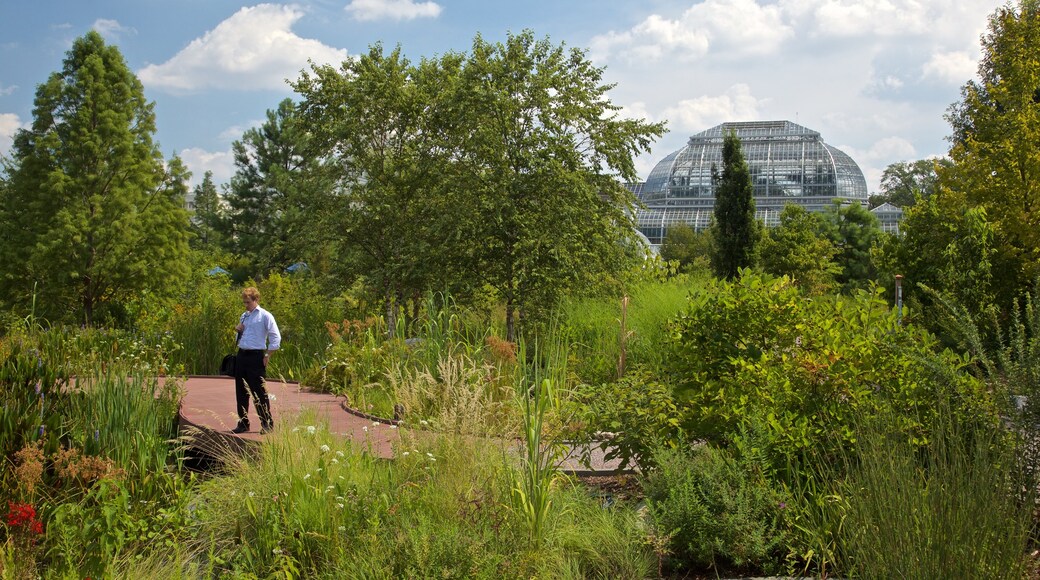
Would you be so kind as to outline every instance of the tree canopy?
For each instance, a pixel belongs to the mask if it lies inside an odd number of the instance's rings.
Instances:
[[[67,53],[61,69],[36,88],[32,127],[16,134],[11,161],[10,180],[0,208],[0,256],[3,266],[0,283],[4,300],[14,307],[29,308],[35,292],[37,312],[55,320],[69,318],[93,325],[101,309],[111,316],[120,301],[147,288],[163,294],[187,274],[188,215],[184,207],[188,173],[177,158],[165,162],[152,138],[155,131],[153,104],[145,100],[142,86],[116,47],[107,45],[99,34],[92,31],[75,41]]]
[[[526,31],[493,44],[477,36],[469,54],[451,53],[413,65],[396,49],[388,54],[379,46],[337,68],[316,65],[293,84],[303,98],[300,109],[337,184],[327,204],[341,219],[337,235],[360,271],[384,293],[389,308],[413,291],[492,289],[505,304],[508,338],[515,337],[515,314],[539,318],[565,290],[588,286],[617,272],[634,237],[631,209],[635,199],[620,183],[635,178],[633,157],[663,132],[663,125],[622,118],[606,96],[612,85],[602,83],[603,70],[592,65],[581,50],[568,49]]]
[[[762,236],[762,228],[755,216],[755,204],[753,196],[753,188],[747,163],[743,155],[739,138],[732,132],[724,136],[723,153],[723,171],[715,189],[714,221],[711,228],[713,247],[711,263],[716,276],[726,279],[735,278],[741,269],[755,266],[758,258],[758,243]]]

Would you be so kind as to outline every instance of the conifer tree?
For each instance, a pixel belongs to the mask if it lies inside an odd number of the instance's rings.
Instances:
[[[53,320],[77,320],[92,326],[102,314],[118,314],[121,302],[144,290],[163,292],[187,275],[188,214],[184,206],[188,172],[176,157],[167,165],[152,138],[155,131],[153,104],[145,100],[142,86],[115,46],[107,46],[101,36],[93,31],[75,41],[60,70],[36,88],[32,128],[17,133],[12,154],[9,185],[0,214],[0,297],[11,306],[28,308],[35,292],[37,312]]]
[[[734,132],[730,132],[724,137],[723,150],[723,170],[715,192],[714,222],[712,226],[712,241],[711,265],[716,276],[727,279],[735,278],[741,269],[755,266],[758,256],[758,243],[762,236],[762,229],[755,217],[755,207],[752,184],[748,167],[742,152],[740,141]]]

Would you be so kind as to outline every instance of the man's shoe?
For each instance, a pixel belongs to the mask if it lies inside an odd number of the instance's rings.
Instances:
[[[234,434],[240,434],[248,432],[250,428],[248,420],[240,420],[235,428],[230,431]]]
[[[267,424],[263,424],[261,427],[260,434],[262,435],[270,433],[274,430],[274,425],[273,423],[269,423]]]

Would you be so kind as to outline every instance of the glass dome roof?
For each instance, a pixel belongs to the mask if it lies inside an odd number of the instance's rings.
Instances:
[[[857,164],[844,152],[823,142],[820,133],[788,121],[725,122],[692,136],[685,147],[666,156],[656,165],[640,188],[640,199],[648,206],[637,214],[639,229],[655,244],[659,244],[668,225],[683,221],[698,229],[706,227],[713,211],[714,195],[712,168],[722,171],[722,146],[725,135],[732,131],[740,138],[752,181],[758,216],[769,225],[774,225],[785,203],[797,203],[812,211],[821,211],[836,199],[846,203],[867,203],[868,193],[865,178]]]

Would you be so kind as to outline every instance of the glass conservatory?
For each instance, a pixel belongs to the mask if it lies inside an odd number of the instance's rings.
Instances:
[[[785,203],[797,203],[812,211],[821,211],[835,200],[845,203],[866,203],[868,194],[864,175],[858,166],[847,154],[823,142],[818,132],[788,121],[757,121],[724,123],[692,136],[685,147],[666,156],[653,169],[645,182],[631,185],[632,190],[646,207],[637,212],[637,227],[655,246],[660,244],[668,227],[677,223],[687,223],[697,230],[706,229],[713,214],[715,197],[712,174],[722,172],[722,147],[724,136],[732,130],[740,139],[753,184],[757,216],[769,226],[775,225]]]

